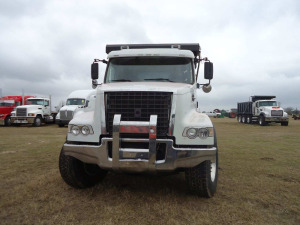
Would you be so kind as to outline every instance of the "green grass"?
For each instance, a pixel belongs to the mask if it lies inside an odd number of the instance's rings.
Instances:
[[[58,158],[61,147],[65,140],[67,128],[59,128],[55,125],[49,125],[37,128],[33,127],[0,127],[0,224],[300,224],[300,121],[291,120],[289,127],[283,127],[277,124],[264,127],[237,123],[235,119],[221,118],[213,119],[217,132],[219,149],[219,180],[217,194],[211,199],[199,198],[188,193],[186,187],[183,173],[167,176],[134,175],[109,173],[102,183],[92,188],[83,190],[77,190],[66,185],[60,176],[58,168]]]

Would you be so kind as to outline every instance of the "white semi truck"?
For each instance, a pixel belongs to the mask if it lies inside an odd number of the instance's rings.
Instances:
[[[62,127],[68,124],[71,119],[73,118],[74,114],[84,108],[89,107],[93,107],[95,96],[96,98],[96,91],[94,90],[76,90],[71,93],[68,97],[66,103],[66,105],[61,108],[58,113],[55,122],[60,126],[58,127]]]
[[[281,108],[276,100],[275,101],[276,96],[251,96],[250,101],[246,102],[241,102],[237,104],[237,118],[238,122],[251,124],[252,123],[257,123],[261,126],[265,126],[269,123],[281,123],[282,126],[288,126],[289,120],[288,114]]]
[[[42,123],[53,123],[55,119],[57,112],[51,110],[51,99],[42,97],[41,98],[35,97],[31,97],[33,98],[27,98],[27,100],[26,105],[24,105],[16,107],[16,110],[12,112],[11,121],[13,125],[27,124],[31,124],[36,127],[41,126]]]
[[[197,90],[202,89],[205,93],[211,90],[210,82],[213,77],[213,64],[206,58],[201,58],[199,44],[128,44],[124,45],[106,45],[107,60],[94,60],[91,69],[92,82],[97,91],[94,109],[84,109],[74,115],[68,126],[67,140],[62,148],[59,159],[59,167],[61,175],[65,182],[74,188],[85,188],[94,185],[102,180],[108,171],[136,172],[147,172],[151,173],[184,171],[188,187],[192,193],[205,197],[212,197],[216,191],[218,176],[218,152],[216,132],[213,124],[207,115],[197,112],[197,99],[195,98]],[[107,64],[103,83],[97,84],[99,61]],[[197,83],[200,62],[204,62],[204,77],[210,81],[204,84]]]

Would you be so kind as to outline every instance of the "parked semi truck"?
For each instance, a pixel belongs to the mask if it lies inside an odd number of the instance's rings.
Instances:
[[[259,123],[260,126],[264,126],[269,123],[275,122],[276,123],[281,123],[282,126],[288,126],[289,118],[287,113],[281,108],[276,100],[275,101],[276,96],[251,96],[250,101],[246,102],[242,102],[237,104],[238,111],[237,112],[237,118],[238,122],[251,124],[252,123]]]
[[[27,99],[26,105],[16,107],[16,110],[12,112],[11,121],[11,123],[15,125],[24,124],[31,124],[34,126],[41,126],[42,123],[52,123],[55,121],[55,117],[57,113],[56,111],[52,111],[51,108],[51,99],[49,98],[44,98],[32,97]]]
[[[32,96],[23,96],[20,95],[16,96],[5,96],[1,98],[0,99],[0,125],[10,126],[11,124],[11,114],[15,109],[15,107],[26,104],[26,100],[31,97],[34,97]]]
[[[68,97],[66,103],[66,105],[61,108],[58,113],[55,122],[60,126],[58,127],[62,127],[68,124],[71,119],[72,119],[74,114],[84,108],[93,106],[96,92],[95,90],[76,90],[71,93]]]
[[[213,124],[207,115],[197,112],[197,99],[195,98],[197,90],[201,88],[205,93],[211,90],[210,81],[213,77],[213,64],[206,58],[200,58],[200,44],[128,44],[124,45],[106,45],[107,60],[94,60],[91,69],[92,82],[97,91],[94,109],[85,109],[75,114],[68,126],[67,139],[61,150],[59,161],[60,174],[66,183],[76,188],[83,188],[92,186],[101,181],[108,171],[136,172],[147,172],[151,173],[184,171],[188,187],[193,193],[206,197],[212,197],[216,191],[218,176],[218,152],[216,132]],[[99,61],[107,64],[104,81],[101,85],[97,83]],[[204,77],[210,82],[202,84],[197,83],[200,62],[204,62]]]

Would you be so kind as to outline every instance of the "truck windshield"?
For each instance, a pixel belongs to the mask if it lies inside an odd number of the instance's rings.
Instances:
[[[0,107],[10,107],[14,106],[14,100],[0,100]]]
[[[81,99],[77,98],[79,99],[75,98],[71,98],[73,99],[68,99],[66,105],[84,105],[85,103],[85,99]]]
[[[27,101],[26,105],[44,105],[44,99],[27,99]]]
[[[194,84],[194,73],[192,60],[191,58],[175,57],[123,57],[121,58],[114,58],[110,60],[106,74],[105,79],[105,83],[118,82],[149,82],[153,81],[166,82],[172,82]]]
[[[277,106],[277,102],[275,101],[261,101],[263,102],[259,102],[259,106]]]

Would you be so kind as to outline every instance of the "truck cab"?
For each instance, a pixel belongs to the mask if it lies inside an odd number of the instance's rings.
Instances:
[[[42,123],[49,123],[54,121],[54,116],[51,111],[50,99],[48,98],[39,98],[36,97],[32,98],[28,98],[26,104],[26,105],[16,107],[16,111],[12,112],[11,120],[12,124],[31,124],[34,126],[41,126]]]
[[[101,181],[108,171],[143,173],[170,173],[184,171],[189,190],[193,193],[205,197],[212,197],[216,191],[218,174],[218,152],[216,134],[213,124],[207,115],[197,112],[196,91],[200,89],[207,93],[211,90],[210,81],[213,77],[213,64],[206,58],[201,58],[199,44],[141,44],[137,45],[106,45],[107,60],[95,60],[91,67],[92,86],[96,89],[95,109],[87,109],[75,114],[73,118],[69,123],[66,143],[62,147],[59,162],[60,173],[65,182],[71,186],[77,188],[89,187]],[[107,65],[103,83],[98,84],[99,70],[98,65],[101,61]],[[208,83],[197,83],[200,62],[204,62],[204,76]]]
[[[74,114],[84,108],[88,107],[92,107],[94,102],[94,98],[96,97],[96,90],[76,90],[71,93],[68,97],[66,103],[66,105],[62,107],[59,111],[55,121],[58,125],[60,127],[62,127],[68,124],[70,120],[72,120]]]
[[[14,111],[17,106],[23,105],[23,102],[27,103],[26,102],[27,98],[34,97],[32,96],[5,96],[1,98],[0,99],[0,125],[10,126],[11,124],[11,115],[12,111]]]
[[[264,100],[258,100],[254,102],[253,107],[253,111],[255,115],[255,116],[259,117],[259,122],[260,124],[264,123],[273,122],[279,122],[283,125],[288,125],[288,115],[284,110],[284,109],[280,107],[277,101],[273,98],[274,99]]]

